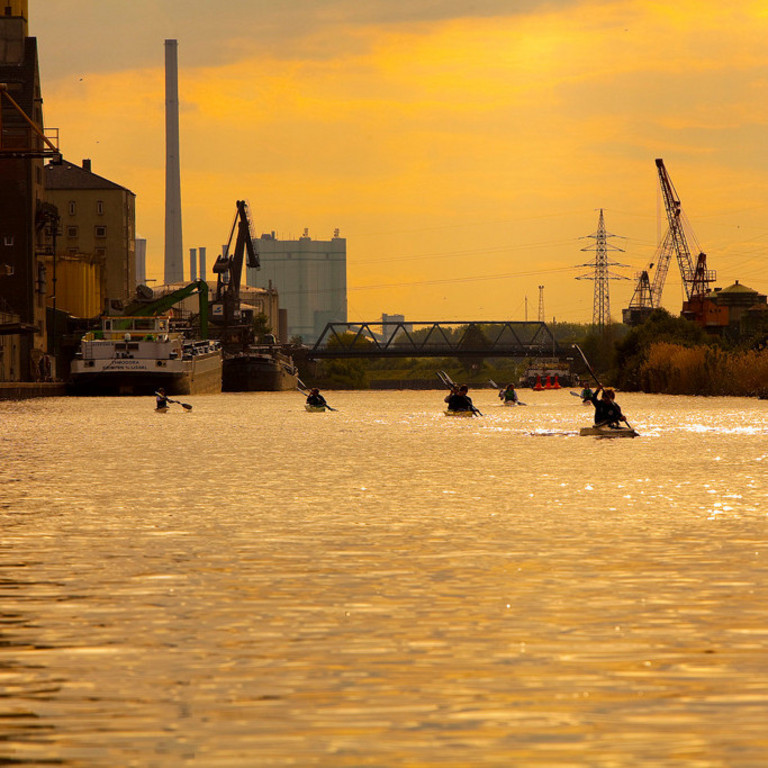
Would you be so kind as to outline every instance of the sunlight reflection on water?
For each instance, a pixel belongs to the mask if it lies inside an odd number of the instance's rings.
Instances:
[[[768,762],[765,714],[768,701],[765,465],[768,403],[730,398],[702,399],[621,394],[621,404],[641,436],[633,441],[578,437],[592,413],[565,392],[526,393],[527,408],[501,408],[486,390],[474,394],[483,419],[446,419],[439,392],[327,393],[338,413],[307,414],[295,392],[194,397],[194,411],[154,415],[152,402],[134,399],[65,399],[0,404],[3,434],[0,681],[4,735],[0,757],[27,765],[56,764],[68,766],[262,765],[331,766],[617,765],[756,766]]]

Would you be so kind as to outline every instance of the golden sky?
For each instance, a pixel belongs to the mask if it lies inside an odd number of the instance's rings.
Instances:
[[[225,5],[199,0],[108,0],[30,0],[30,34],[38,38],[46,126],[59,128],[62,154],[73,163],[91,157],[93,170],[137,194],[137,229],[148,241],[148,277],[162,278],[164,210],[164,39],[179,40],[182,189],[184,248],[207,246],[209,266],[228,236],[237,199],[249,199],[257,230],[292,239],[307,229],[314,239],[328,239],[337,226],[347,239],[349,320],[375,320],[384,312],[405,314],[409,320],[524,320],[538,318],[539,285],[543,285],[546,320],[590,322],[593,308],[593,282],[574,278],[589,273],[590,247],[601,207],[623,267],[613,271],[631,279],[610,283],[612,317],[619,319],[632,294],[636,273],[654,259],[661,214],[655,158],[663,157],[692,228],[691,251],[704,250],[721,286],[739,282],[768,292],[768,8],[761,2],[605,0],[443,0],[233,0]],[[671,264],[663,304],[679,313],[682,295],[677,264]]]

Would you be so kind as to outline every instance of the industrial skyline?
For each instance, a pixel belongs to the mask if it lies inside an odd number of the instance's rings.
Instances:
[[[547,320],[591,321],[594,286],[575,280],[582,237],[602,208],[613,229],[625,236],[623,261],[639,272],[652,260],[664,223],[654,159],[665,158],[688,216],[721,286],[739,281],[763,292],[768,288],[768,155],[766,139],[768,54],[764,49],[768,16],[757,3],[682,2],[670,7],[632,2],[526,2],[513,11],[502,0],[439,4],[382,0],[360,5],[343,0],[264,2],[234,0],[223,7],[201,2],[138,2],[106,8],[92,0],[30,0],[30,34],[38,38],[47,125],[60,129],[62,154],[73,163],[90,156],[107,177],[137,193],[137,232],[147,239],[147,277],[162,280],[164,205],[164,38],[178,39],[184,248],[206,246],[214,253],[224,241],[234,200],[249,197],[257,228],[291,240],[308,227],[313,237],[326,238],[338,227],[348,243],[348,316],[369,320],[385,311],[416,319],[523,319],[526,298],[533,303],[540,285],[546,285]],[[663,305],[678,314],[683,296],[678,275],[670,274]],[[613,315],[630,302],[633,280],[612,285]]]

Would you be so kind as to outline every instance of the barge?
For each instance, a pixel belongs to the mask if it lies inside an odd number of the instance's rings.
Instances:
[[[80,348],[71,364],[69,389],[72,394],[85,395],[150,395],[162,386],[169,395],[216,393],[222,392],[222,355],[220,343],[210,340],[189,341],[179,332],[171,330],[170,318],[165,316],[147,316],[143,317],[103,317],[100,330],[91,331],[81,338]]]

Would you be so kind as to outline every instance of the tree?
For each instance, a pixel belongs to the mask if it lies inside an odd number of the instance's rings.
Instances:
[[[252,326],[254,337],[260,341],[267,335],[273,333],[268,316],[262,312],[255,315],[253,321]]]

